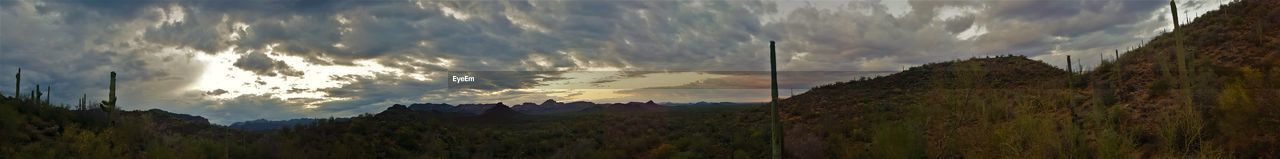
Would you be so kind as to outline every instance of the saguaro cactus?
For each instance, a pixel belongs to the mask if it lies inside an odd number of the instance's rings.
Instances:
[[[1072,83],[1074,74],[1072,62],[1071,57],[1070,55],[1067,55],[1067,64],[1066,66],[1068,73],[1066,81],[1067,90],[1072,88]]]
[[[116,74],[113,70],[111,73],[109,93],[109,98],[112,108],[116,108],[117,104],[116,87]]]
[[[82,98],[79,101],[78,109],[83,110],[85,110],[87,108],[86,103],[87,94],[83,94]]]
[[[1074,92],[1072,92],[1073,84],[1074,73],[1070,55],[1067,55],[1067,63],[1066,67],[1068,72],[1066,80],[1066,87],[1068,94],[1069,108],[1071,108],[1074,108],[1076,104],[1074,100],[1075,96]],[[1075,116],[1074,111],[1073,109],[1072,110],[1070,115]]]
[[[21,95],[20,93],[21,77],[21,68],[19,68],[17,74],[15,74],[15,83],[14,98],[16,98],[20,99]]]
[[[1083,74],[1083,65],[1081,61],[1079,60],[1081,59],[1077,59],[1076,64],[1077,62],[1077,73]]]
[[[772,86],[771,93],[772,91],[771,112],[771,120],[772,144],[773,144],[772,151],[773,158],[778,159],[782,158],[782,154],[784,151],[784,136],[779,114],[780,108],[780,104],[778,98],[778,94],[776,66],[776,48],[774,42],[770,40],[770,61]]]
[[[110,83],[110,87],[108,101],[102,101],[100,108],[107,114],[107,118],[111,120],[110,124],[114,125],[115,123],[114,116],[117,109],[117,105],[116,104],[117,100],[116,95],[116,74],[113,70],[111,73]]]
[[[102,109],[109,111],[112,110],[116,109],[116,104],[117,100],[116,93],[116,73],[113,71],[111,74],[109,90],[109,94],[108,101],[104,101],[102,104]]]
[[[1071,56],[1069,55],[1067,55],[1067,66],[1066,66],[1069,73],[1074,73],[1073,68],[1073,66],[1071,60]]]
[[[1179,19],[1175,2],[1171,0],[1170,5],[1174,22],[1174,35],[1176,63],[1178,68],[1178,78],[1177,82],[1182,90],[1184,98],[1184,104],[1188,105],[1192,104],[1191,91],[1192,88],[1190,79],[1189,62],[1190,59],[1188,53],[1183,46],[1183,37],[1181,33],[1177,31],[1179,27],[1178,23]]]
[[[40,85],[37,84],[35,88],[34,98],[31,100],[34,102],[39,103],[39,99],[42,97],[43,93],[43,92],[38,91],[40,90]]]
[[[52,95],[51,92],[51,86],[47,86],[46,89],[45,93],[48,94],[45,96],[45,100],[44,103],[47,104],[51,104],[50,100]]]

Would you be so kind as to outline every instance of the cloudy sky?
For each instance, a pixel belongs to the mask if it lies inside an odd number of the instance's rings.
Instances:
[[[200,0],[178,1],[156,0],[0,0],[0,69],[11,74],[22,68],[24,93],[36,85],[51,86],[54,103],[72,103],[85,93],[92,101],[106,98],[109,71],[120,73],[120,103],[124,109],[158,109],[202,116],[221,124],[254,119],[284,119],[304,117],[341,117],[380,111],[395,103],[420,103],[537,102],[547,99],[607,102],[644,101],[766,101],[767,97],[768,41],[777,41],[782,87],[801,89],[867,74],[887,73],[922,64],[968,57],[1015,54],[1045,61],[1063,61],[1066,55],[1093,57],[1118,49],[1130,48],[1171,27],[1166,0],[1006,0],[992,1],[950,0],[871,0],[793,1],[771,0],[591,0],[461,1],[399,0]],[[1226,0],[1182,1],[1179,8],[1192,17],[1214,9]],[[474,83],[450,83],[450,76],[476,76]],[[1,94],[12,95],[13,84],[0,85]],[[0,83],[14,83],[13,78],[0,78]],[[1096,64],[1097,60],[1083,60],[1085,66]]]

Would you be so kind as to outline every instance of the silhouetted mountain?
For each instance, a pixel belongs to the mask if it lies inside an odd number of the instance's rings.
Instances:
[[[499,103],[493,104],[462,104],[457,106],[458,109],[460,109],[460,112],[475,115],[482,115],[486,112],[492,109],[499,107],[505,107],[503,108],[509,109],[509,107],[504,104],[500,102]]]
[[[237,122],[229,125],[230,128],[249,131],[259,131],[274,130],[287,127],[291,127],[301,125],[305,125],[314,124],[321,119],[301,118],[298,119],[278,120],[271,120],[261,119],[249,121]]]
[[[422,104],[412,104],[403,110],[410,111],[426,111],[437,112],[454,116],[474,116],[488,114],[492,111],[497,111],[491,113],[510,113],[505,110],[521,114],[542,115],[569,114],[598,111],[601,112],[624,113],[633,113],[656,112],[667,111],[667,107],[650,101],[642,103],[641,102],[598,104],[590,102],[581,101],[566,103],[558,102],[549,98],[541,104],[525,103],[509,107],[501,103],[489,104],[463,104],[456,106],[445,104],[434,104],[430,103]],[[402,109],[402,108],[393,105],[390,109]]]
[[[1280,154],[1280,107],[1280,54],[1280,36],[1275,30],[1280,12],[1280,1],[1256,0],[1235,2],[1178,29],[1174,33],[1184,33],[1184,51],[1192,51],[1187,70],[1174,71],[1175,38],[1166,33],[1137,49],[1084,73],[1072,73],[1019,55],[932,63],[889,75],[821,86],[779,102],[787,156],[791,158],[1277,158]],[[562,103],[551,100],[508,107],[503,104],[435,104],[393,105],[377,115],[364,114],[344,120],[325,119],[273,132],[246,132],[210,124],[203,117],[159,111],[72,110],[26,98],[0,96],[0,158],[766,158],[768,154],[768,107],[751,107],[741,111],[680,111],[652,102],[597,104],[589,102]],[[577,116],[525,116],[520,112],[595,112]],[[1191,75],[1176,78],[1173,72],[1181,71]],[[614,111],[629,115],[611,115]]]
[[[1078,60],[1100,60],[1098,54],[1073,58],[1073,73],[1049,65],[1044,62],[1066,65],[1066,61],[1034,61],[1021,56],[1002,56],[991,58],[975,58],[928,64],[890,75],[825,85],[781,101],[788,153],[796,158],[884,158],[895,155],[915,156],[921,158],[985,158],[1022,155],[1037,156],[1074,155],[1078,158],[1183,158],[1195,156],[1239,156],[1243,158],[1275,158],[1280,150],[1280,136],[1273,131],[1258,129],[1260,121],[1280,121],[1280,107],[1252,107],[1280,103],[1280,91],[1275,91],[1280,80],[1280,38],[1274,29],[1280,16],[1279,1],[1241,1],[1207,13],[1171,32],[1162,34],[1133,50],[1108,52],[1100,65],[1081,71]],[[1040,153],[1034,151],[1045,145],[1080,148],[1072,151]],[[1280,128],[1280,122],[1271,122],[1263,125]],[[1245,109],[1270,115],[1237,112]],[[1017,149],[1007,153],[996,149]],[[767,112],[767,108],[759,108],[757,112]],[[1178,52],[1188,53],[1183,58]]]
[[[512,119],[525,115],[521,113],[516,111],[515,111],[509,107],[500,103],[498,103],[488,109],[484,110],[482,113],[475,117],[476,119],[485,120],[499,120]]]
[[[545,101],[540,105],[551,105],[562,104],[564,103],[558,102],[552,99],[549,99]]]
[[[160,122],[186,123],[189,124],[209,124],[208,120],[200,116],[196,116],[192,115],[184,114],[173,113],[158,109],[150,109],[150,110],[138,112],[139,111],[124,111],[125,114],[148,115],[154,120]]]
[[[685,103],[671,103],[669,102],[661,104],[671,107],[710,107],[731,106],[757,106],[768,103],[764,102],[746,102],[742,103],[736,102],[707,102],[703,102]]]
[[[582,110],[596,105],[595,103],[579,101],[580,102],[563,103],[550,99],[548,99],[540,105],[523,104],[513,107],[513,110],[524,113],[529,114],[542,115],[567,113],[578,112]]]
[[[619,103],[607,104],[602,107],[607,111],[613,113],[636,113],[659,112],[666,111],[669,109],[665,106],[661,105],[649,101],[644,103],[640,102]]]
[[[412,104],[407,107],[411,110],[418,111],[432,111],[452,113],[461,112],[462,110],[452,105],[446,104],[447,103],[436,104],[430,103],[427,103],[423,104]]]

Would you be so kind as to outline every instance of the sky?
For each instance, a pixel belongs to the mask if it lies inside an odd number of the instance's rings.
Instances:
[[[996,55],[1021,55],[1062,67],[1066,56],[1088,57],[1080,62],[1087,67],[1099,63],[1091,57],[1113,58],[1110,51],[1129,49],[1173,27],[1166,0],[833,0],[811,1],[769,0],[547,0],[499,1],[360,0],[0,0],[0,71],[11,75],[21,68],[23,93],[38,85],[51,88],[53,103],[76,103],[83,94],[93,101],[106,99],[109,73],[118,72],[120,107],[129,110],[157,109],[201,116],[217,124],[259,119],[276,120],[309,117],[343,117],[378,112],[393,104],[424,103],[539,103],[544,100],[611,102],[647,101],[666,102],[727,101],[748,102],[768,100],[769,41],[776,41],[781,94],[785,96],[819,85],[894,72],[927,63]],[[1216,9],[1227,0],[1179,1],[1180,16],[1193,17]],[[0,85],[0,94],[11,97],[14,84]],[[452,76],[474,77],[470,82],[453,82]],[[0,78],[0,83],[14,83],[14,78]]]

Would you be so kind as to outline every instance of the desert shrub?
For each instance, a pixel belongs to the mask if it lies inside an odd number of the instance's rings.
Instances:
[[[1222,147],[1217,145],[1210,142],[1205,142],[1200,145],[1198,150],[1194,158],[1207,159],[1225,159],[1236,158],[1233,154]]]
[[[1274,88],[1276,74],[1269,77],[1258,70],[1246,67],[1239,69],[1239,76],[1232,79],[1226,84],[1217,96],[1217,105],[1213,109],[1213,115],[1217,118],[1216,127],[1220,135],[1219,139],[1221,148],[1245,158],[1251,158],[1264,156],[1275,155],[1278,141],[1275,130],[1280,127],[1280,121],[1275,116],[1280,109],[1270,103],[1276,103],[1280,101],[1276,99],[1277,92]],[[1267,78],[1271,78],[1269,82]]]
[[[1049,157],[1052,158],[1066,158],[1071,155],[1069,146],[1073,146],[1081,139],[1078,135],[1073,138],[1059,130],[1069,130],[1073,133],[1080,133],[1073,127],[1062,124],[1058,119],[1048,114],[1026,114],[1018,116],[1007,122],[1001,123],[995,128],[994,133],[999,139],[996,141],[1000,148],[998,152],[1001,156],[1024,158]]]
[[[1170,89],[1171,89],[1173,85],[1172,85],[1171,81],[1163,78],[1157,78],[1156,80],[1148,85],[1148,92],[1154,96],[1159,96],[1167,94]]]
[[[1229,136],[1238,135],[1236,133],[1248,132],[1246,129],[1255,126],[1248,121],[1257,118],[1257,114],[1258,108],[1250,94],[1245,87],[1244,79],[1238,78],[1227,84],[1217,98],[1218,103],[1216,109],[1216,116],[1219,117],[1218,124],[1219,130],[1225,135]],[[1249,76],[1256,76],[1257,73],[1251,69],[1246,68],[1242,70],[1244,78],[1252,78]]]
[[[1117,102],[1116,91],[1113,87],[1112,82],[1100,82],[1095,85],[1093,91],[1094,95],[1096,104],[1100,106],[1104,106],[1111,105]]]
[[[1110,159],[1129,158],[1133,158],[1134,147],[1135,147],[1133,136],[1117,131],[1113,129],[1107,128],[1097,134],[1097,139],[1094,144],[1096,148],[1096,158]]]
[[[871,148],[871,152],[875,158],[925,158],[925,139],[923,131],[918,123],[909,121],[884,122],[875,128],[875,132],[872,138]]]
[[[1195,146],[1199,145],[1202,138],[1204,127],[1204,122],[1200,115],[1200,113],[1188,105],[1176,105],[1165,110],[1158,119],[1162,122],[1159,126],[1158,134],[1161,140],[1161,144],[1166,152],[1170,155],[1185,156],[1189,152],[1196,150]]]

